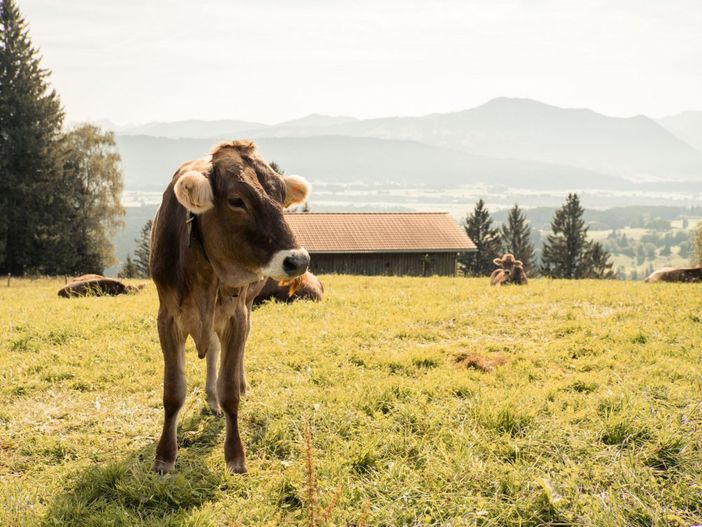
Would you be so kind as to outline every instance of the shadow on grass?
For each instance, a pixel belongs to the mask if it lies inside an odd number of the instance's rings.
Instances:
[[[42,521],[43,526],[132,525],[182,525],[193,509],[216,499],[216,494],[225,479],[224,474],[215,474],[207,469],[205,459],[218,442],[218,438],[224,427],[224,419],[208,415],[195,415],[185,422],[178,432],[179,453],[174,473],[161,476],[150,471],[156,445],[150,445],[134,452],[122,460],[92,467],[77,476],[72,487],[63,494],[56,497]]]

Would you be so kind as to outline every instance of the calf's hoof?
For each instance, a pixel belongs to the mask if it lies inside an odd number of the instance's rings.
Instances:
[[[245,461],[231,461],[227,462],[228,473],[235,474],[247,474],[247,469]]]
[[[210,414],[220,418],[223,414],[220,406],[217,400],[207,399],[207,405],[202,411],[203,414]]]
[[[163,460],[157,458],[154,463],[152,467],[152,471],[159,474],[165,474],[171,472],[174,468],[175,464],[175,460],[171,461],[167,461]]]

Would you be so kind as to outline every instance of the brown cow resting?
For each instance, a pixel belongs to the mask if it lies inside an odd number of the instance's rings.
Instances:
[[[307,270],[309,259],[307,251],[299,247],[283,216],[283,207],[305,202],[310,186],[302,177],[278,175],[257,153],[251,141],[234,141],[217,144],[208,156],[181,164],[164,193],[152,227],[150,269],[159,294],[158,330],[165,363],[163,396],[165,419],[152,470],[161,473],[173,470],[176,458],[176,435],[177,417],[186,396],[184,349],[187,336],[193,337],[199,357],[207,359],[206,396],[209,407],[215,413],[223,412],[226,418],[224,453],[228,470],[235,473],[246,473],[245,454],[238,427],[238,410],[240,398],[245,389],[243,364],[244,348],[249,333],[252,302],[265,283],[265,278],[284,280],[299,276]]]
[[[316,276],[309,271],[300,277],[300,281],[279,281],[269,278],[254,300],[254,305],[260,305],[266,301],[274,299],[279,302],[285,302],[289,303],[297,300],[304,299],[315,301],[321,301],[323,297],[324,289],[322,284]]]
[[[648,283],[663,282],[682,282],[691,283],[702,282],[702,267],[696,267],[694,268],[665,268],[655,271],[648,276],[644,281]]]
[[[137,286],[126,285],[120,281],[100,275],[92,274],[88,274],[74,279],[69,283],[58,291],[58,296],[65,298],[88,296],[114,296],[124,294],[129,294],[137,292],[144,287],[143,285]]]
[[[506,253],[503,257],[494,259],[493,263],[502,268],[494,270],[491,276],[491,286],[498,286],[511,284],[520,285],[526,285],[528,281],[522,262],[520,260],[516,260],[512,254]]]

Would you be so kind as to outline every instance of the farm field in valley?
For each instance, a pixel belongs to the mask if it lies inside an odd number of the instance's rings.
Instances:
[[[58,299],[56,292],[64,280],[18,280],[0,290],[0,526],[142,525],[159,526],[363,525],[510,526],[564,525],[593,526],[688,526],[702,523],[702,285],[535,279],[526,287],[489,288],[488,279],[321,276],[327,295],[322,303],[268,304],[256,310],[245,359],[249,389],[241,404],[240,425],[247,450],[249,475],[226,475],[223,456],[224,420],[203,413],[205,361],[199,360],[190,340],[187,347],[188,396],[179,420],[179,456],[174,473],[162,477],[149,472],[162,422],[162,361],[155,323],[158,302],[153,284],[137,295],[112,298]]]

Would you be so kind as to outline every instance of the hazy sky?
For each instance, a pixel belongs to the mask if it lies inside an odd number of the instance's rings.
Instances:
[[[528,97],[564,107],[588,107],[609,115],[628,116],[643,113],[655,117],[687,110],[702,110],[702,0],[480,0],[447,1],[374,0],[252,0],[248,2],[221,0],[19,0],[20,9],[30,24],[31,38],[44,57],[43,64],[54,72],[50,80],[60,93],[69,121],[107,118],[121,124],[161,120],[230,118],[273,123],[313,113],[372,117],[454,111],[472,107],[498,96]]]

